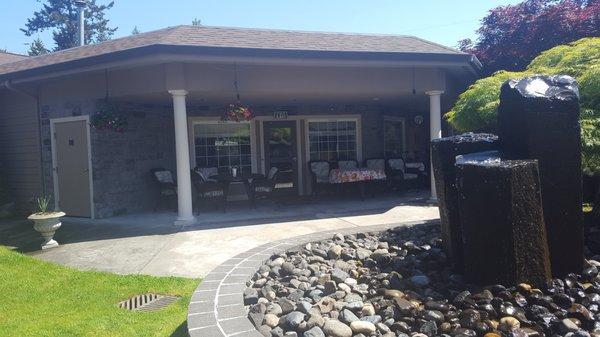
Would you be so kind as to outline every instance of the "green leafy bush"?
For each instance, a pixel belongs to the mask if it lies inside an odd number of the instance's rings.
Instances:
[[[587,173],[600,173],[600,38],[585,38],[568,45],[558,46],[542,53],[532,61],[525,72],[510,72],[500,71],[487,78],[480,79],[459,96],[457,103],[445,116],[449,123],[458,131],[495,132],[497,128],[497,109],[499,104],[500,86],[507,80],[513,78],[520,78],[536,74],[544,74],[548,75],[565,74],[575,77],[580,84],[580,88],[582,112],[581,116],[583,169]]]

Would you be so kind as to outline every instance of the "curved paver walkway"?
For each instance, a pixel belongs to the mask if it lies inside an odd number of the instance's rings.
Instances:
[[[246,251],[226,261],[209,272],[192,296],[188,310],[188,330],[191,337],[264,337],[254,327],[247,317],[247,311],[243,302],[243,292],[246,287],[246,283],[264,262],[272,255],[303,244],[307,242],[322,240],[331,237],[333,233],[352,234],[361,232],[380,231],[399,226],[406,226],[437,222],[433,221],[418,221],[332,230],[289,238],[264,244]]]

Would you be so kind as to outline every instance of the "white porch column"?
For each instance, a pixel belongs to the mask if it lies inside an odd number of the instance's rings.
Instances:
[[[441,96],[444,92],[440,90],[432,90],[425,93],[429,96],[430,102],[430,140],[442,137],[441,122]],[[430,156],[430,168],[431,190],[431,194],[430,201],[437,202],[437,195],[435,185],[435,181],[433,171],[433,167],[432,162]]]
[[[175,225],[184,224],[192,224],[195,220],[193,213],[190,171],[189,149],[186,104],[186,99],[187,91],[183,90],[168,90],[173,99],[175,138],[176,152],[177,180],[178,204],[178,216]]]

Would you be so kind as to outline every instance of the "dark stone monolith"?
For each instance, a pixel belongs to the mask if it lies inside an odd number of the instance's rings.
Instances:
[[[540,180],[545,222],[552,265],[553,276],[561,277],[572,272],[578,273],[582,271],[584,257],[583,244],[581,141],[579,119],[580,112],[577,81],[568,76],[535,76],[519,80],[509,80],[501,88],[501,101],[498,114],[499,134],[503,148],[509,159],[537,159],[539,164]]]
[[[514,285],[523,282],[538,286],[542,285],[552,277],[540,194],[538,167],[536,160],[501,160],[496,152],[487,152],[461,156],[457,160],[457,182],[464,254],[464,274],[468,281],[483,285],[490,284]]]
[[[431,153],[441,221],[441,233],[445,252],[454,264],[455,268],[459,271],[463,271],[463,264],[461,236],[461,231],[458,208],[458,195],[456,185],[456,173],[455,166],[456,156],[471,153],[498,149],[498,137],[491,134],[483,134],[467,133],[461,135],[431,140]]]

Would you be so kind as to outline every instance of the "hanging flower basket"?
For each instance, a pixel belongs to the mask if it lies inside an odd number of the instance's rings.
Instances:
[[[230,104],[225,114],[221,119],[223,121],[232,121],[237,122],[244,121],[248,121],[254,118],[254,114],[250,108],[241,104],[237,103],[238,104]]]
[[[127,118],[119,112],[114,104],[104,103],[97,112],[92,115],[90,123],[91,127],[97,130],[109,130],[121,133],[123,133],[128,125]]]

